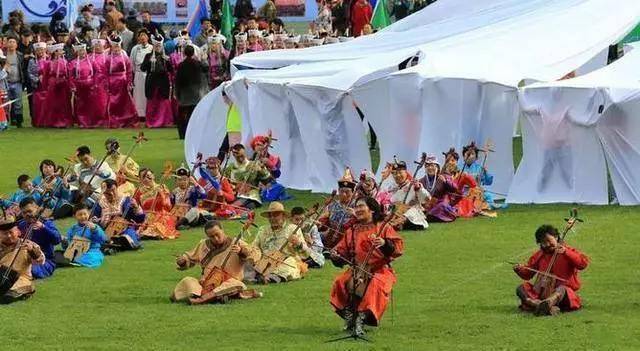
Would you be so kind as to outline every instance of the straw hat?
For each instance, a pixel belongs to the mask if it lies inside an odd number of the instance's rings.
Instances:
[[[261,216],[265,218],[268,218],[270,214],[275,213],[282,213],[286,215],[287,213],[283,204],[279,202],[275,201],[271,202],[267,210],[262,213]]]

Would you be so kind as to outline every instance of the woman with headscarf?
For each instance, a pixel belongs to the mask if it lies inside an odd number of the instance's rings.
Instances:
[[[229,79],[229,52],[222,46],[226,41],[225,37],[219,34],[208,39],[208,57],[205,61],[205,64],[208,65],[208,78],[209,88],[212,90],[219,86],[223,82]]]
[[[67,62],[64,56],[64,43],[60,43],[49,46],[51,57],[46,74],[47,78],[47,88],[46,111],[43,116],[41,126],[44,127],[66,128],[73,125],[72,116],[70,90]]]
[[[131,94],[133,79],[133,70],[131,62],[122,48],[122,38],[115,36],[109,39],[111,48],[105,64],[106,68],[108,87],[108,98],[107,109],[108,127],[113,128],[131,127],[137,125],[138,119],[135,103]]]
[[[159,35],[154,35],[151,39],[153,47],[153,52],[147,54],[141,66],[141,70],[146,73],[145,90],[145,94],[147,99],[146,116],[146,125],[151,128],[166,127],[174,124],[174,115],[172,105],[170,98],[171,92],[171,88],[170,75],[173,70],[168,58],[164,53],[164,38]]]
[[[146,117],[147,101],[147,97],[145,93],[146,87],[146,79],[147,73],[140,68],[146,56],[153,51],[153,47],[149,43],[149,32],[145,29],[141,29],[137,35],[138,44],[132,48],[130,57],[135,70],[134,77],[134,87],[133,94],[137,112],[139,117]]]
[[[96,69],[92,62],[87,55],[86,44],[82,43],[78,43],[73,46],[76,53],[76,58],[68,63],[69,81],[71,89],[73,101],[74,116],[78,124],[82,128],[104,127],[104,114],[94,103],[93,99],[95,96],[94,91],[96,84]]]

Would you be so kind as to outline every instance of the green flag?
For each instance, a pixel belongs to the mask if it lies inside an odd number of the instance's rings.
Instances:
[[[234,19],[229,2],[229,0],[223,0],[222,10],[221,23],[220,33],[227,38],[226,44],[228,49],[233,41],[232,32],[234,25]]]
[[[374,30],[378,30],[383,28],[391,24],[391,20],[388,14],[387,10],[386,1],[384,0],[378,0],[376,3],[372,18],[370,24]]]

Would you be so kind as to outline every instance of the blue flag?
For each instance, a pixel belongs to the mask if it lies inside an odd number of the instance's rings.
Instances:
[[[195,38],[199,34],[201,26],[201,20],[204,18],[209,18],[207,7],[205,0],[199,0],[189,21],[187,25],[187,29],[191,38]]]
[[[220,183],[213,177],[212,177],[204,167],[200,166],[199,169],[200,176],[206,180],[208,182],[218,191],[220,190]]]

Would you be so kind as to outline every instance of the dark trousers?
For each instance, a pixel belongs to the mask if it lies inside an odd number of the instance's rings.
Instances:
[[[229,141],[229,136],[227,132],[220,148],[217,156],[221,163],[224,163],[226,156],[228,153],[230,148]]]
[[[188,124],[192,113],[195,108],[195,105],[184,106],[180,105],[178,109],[178,114],[176,122],[176,125],[178,129],[179,139],[184,140]]]

